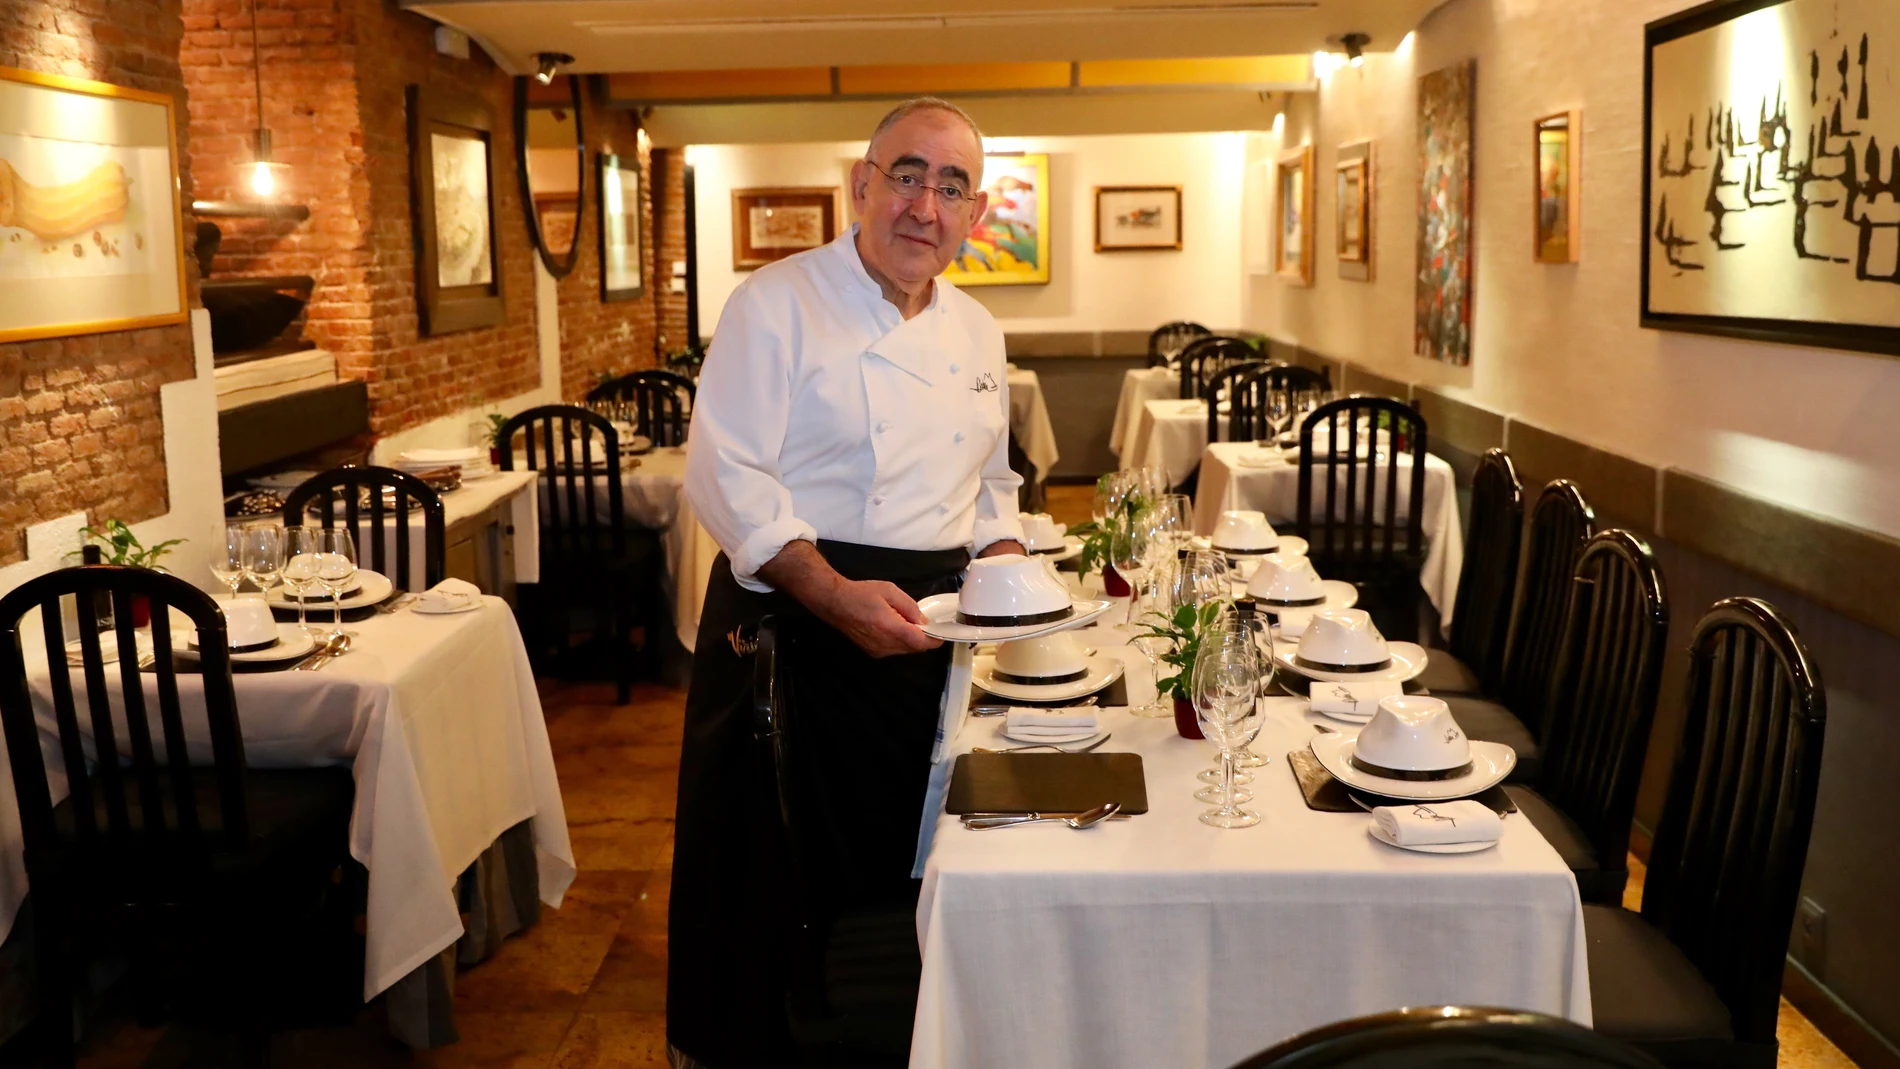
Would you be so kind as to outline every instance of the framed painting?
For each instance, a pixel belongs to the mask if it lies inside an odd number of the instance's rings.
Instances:
[[[1415,315],[1415,354],[1461,367],[1470,363],[1473,292],[1473,141],[1476,64],[1474,60],[1427,74],[1420,79],[1418,98],[1418,168]]]
[[[643,216],[645,210],[640,187],[641,175],[637,161],[602,152],[598,158],[599,222],[598,233],[601,271],[601,297],[603,302],[625,301],[644,294]]]
[[[499,325],[506,317],[496,235],[494,191],[501,188],[494,143],[495,115],[486,102],[429,85],[410,85],[408,92],[411,144],[411,189],[414,204],[419,333],[428,336]]]
[[[798,187],[740,189],[732,191],[733,270],[751,270],[792,255],[830,243],[837,235],[839,187]]]
[[[1094,248],[1096,252],[1168,250],[1177,251],[1182,248],[1181,186],[1115,186],[1095,188]]]
[[[1572,110],[1537,119],[1534,125],[1535,151],[1535,174],[1534,260],[1544,263],[1574,263],[1580,260],[1581,160],[1582,125],[1580,111]]]
[[[179,324],[188,319],[183,258],[183,219],[178,177],[175,104],[170,96],[78,79],[0,68],[0,343]]]
[[[1645,114],[1640,323],[1643,327],[1900,355],[1900,152],[1900,102],[1890,90],[1900,78],[1900,6],[1889,0],[1721,0],[1649,24],[1645,30]]]
[[[1278,159],[1275,178],[1274,237],[1274,264],[1276,274],[1287,281],[1304,286],[1312,285],[1313,277],[1314,149],[1309,145],[1281,154]]]
[[[1373,142],[1361,141],[1338,146],[1335,173],[1335,245],[1339,277],[1347,280],[1370,281],[1372,277],[1374,167]]]
[[[1049,190],[1048,156],[1044,153],[985,155],[984,178],[989,200],[984,217],[976,223],[943,277],[960,287],[983,285],[1046,284],[1050,279]]]

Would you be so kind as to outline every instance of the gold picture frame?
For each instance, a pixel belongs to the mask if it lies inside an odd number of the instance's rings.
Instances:
[[[1533,255],[1535,262],[1560,264],[1580,262],[1582,124],[1580,108],[1538,118],[1533,125],[1533,237]]]
[[[840,187],[737,188],[731,192],[733,263],[734,271],[753,270],[780,259],[829,244],[838,234]]]
[[[1273,248],[1275,273],[1289,282],[1301,286],[1310,286],[1313,282],[1314,151],[1311,144],[1282,153],[1278,158],[1274,185],[1275,195]]]
[[[989,195],[984,217],[976,222],[942,277],[956,286],[1048,284],[1051,258],[1049,156],[1044,153],[999,153],[984,155],[984,189]]]
[[[1371,281],[1373,272],[1375,177],[1375,158],[1373,141],[1359,141],[1338,146],[1335,173],[1335,248],[1339,277],[1346,280]]]
[[[63,76],[0,67],[0,187],[0,343],[177,325],[188,320],[175,100],[169,95]]]
[[[1098,253],[1128,251],[1180,251],[1183,247],[1182,190],[1180,186],[1099,186],[1094,188],[1095,209],[1094,228],[1094,251]]]

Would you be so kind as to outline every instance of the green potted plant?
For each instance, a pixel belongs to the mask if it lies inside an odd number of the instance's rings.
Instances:
[[[489,426],[490,438],[490,464],[498,468],[500,464],[500,450],[505,443],[504,430],[509,417],[501,413],[488,413],[486,417]]]
[[[88,540],[86,544],[97,548],[101,563],[165,571],[157,562],[186,539],[171,539],[148,547],[143,545],[134,532],[120,519],[108,519],[100,527],[84,526],[79,531]],[[135,595],[131,602],[134,626],[144,626],[149,623],[150,609],[148,599]]]
[[[1174,674],[1156,680],[1157,692],[1172,697],[1177,731],[1181,736],[1192,739],[1203,738],[1191,700],[1193,667],[1203,637],[1209,632],[1224,607],[1217,599],[1197,605],[1178,605],[1171,618],[1155,612],[1142,617],[1148,628],[1143,637],[1160,637],[1170,642],[1171,650],[1157,659],[1175,668]]]
[[[1150,503],[1144,495],[1128,494],[1115,514],[1101,522],[1090,521],[1069,527],[1068,534],[1081,538],[1084,543],[1078,559],[1078,572],[1083,581],[1094,568],[1100,567],[1103,572],[1105,592],[1112,597],[1130,596],[1131,591],[1127,583],[1113,568],[1111,546],[1114,535],[1121,525],[1130,521]],[[1111,476],[1105,475],[1098,482],[1098,490],[1105,490],[1104,482]]]

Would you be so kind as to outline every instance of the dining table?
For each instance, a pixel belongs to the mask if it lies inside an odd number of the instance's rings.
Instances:
[[[439,494],[443,507],[445,532],[454,532],[457,526],[496,510],[503,515],[512,537],[506,576],[495,574],[497,588],[487,592],[500,593],[503,580],[519,583],[538,583],[540,573],[538,495],[531,491],[535,476],[533,471],[496,471],[464,479],[457,488]],[[411,568],[407,590],[416,591],[426,590],[425,531],[419,512],[408,517]],[[382,526],[386,571],[394,575],[399,528],[393,515],[387,515]],[[357,546],[360,564],[368,568],[374,559],[373,545]],[[281,516],[273,514],[239,522],[277,523]],[[344,514],[338,509],[338,520]]]
[[[1045,481],[1059,459],[1059,452],[1046,401],[1037,372],[1010,364],[1006,375],[1010,407],[1010,427],[1025,455],[1034,467],[1037,481]]]
[[[1179,372],[1167,365],[1125,370],[1111,427],[1109,447],[1111,453],[1125,460],[1124,451],[1133,448],[1141,432],[1140,425],[1147,402],[1177,398],[1179,390]]]
[[[915,1069],[1034,1065],[1041,1069],[1146,1069],[1157,1066],[1221,1069],[1296,1034],[1328,1023],[1405,1006],[1460,1004],[1526,1008],[1590,1025],[1591,1007],[1581,902],[1574,878],[1554,849],[1521,814],[1506,815],[1495,847],[1464,854],[1415,853],[1386,845],[1368,836],[1369,815],[1308,809],[1286,758],[1323,730],[1356,731],[1312,712],[1303,698],[1274,697],[1252,749],[1268,762],[1252,771],[1250,808],[1264,817],[1257,826],[1227,831],[1200,823],[1196,773],[1217,761],[1212,745],[1178,735],[1173,719],[1139,718],[1126,707],[1102,708],[1099,719],[1110,740],[1096,751],[1132,753],[1141,757],[1149,810],[1080,830],[1053,823],[978,831],[943,813],[931,837],[916,916],[922,971],[909,1064]],[[1144,703],[1155,694],[1153,674],[1121,625],[1079,630],[1082,643],[1124,663],[1129,700]],[[950,740],[950,757],[1001,741],[1000,719],[968,717]]]
[[[1120,456],[1122,468],[1159,467],[1165,471],[1171,485],[1179,485],[1192,474],[1208,441],[1206,401],[1198,399],[1169,398],[1147,400],[1141,405],[1131,434]]]

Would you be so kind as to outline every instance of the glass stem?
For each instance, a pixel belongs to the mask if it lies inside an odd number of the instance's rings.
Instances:
[[[1236,815],[1238,811],[1234,803],[1235,781],[1235,771],[1234,754],[1223,746],[1221,751],[1222,803],[1220,811],[1224,815]]]
[[[299,614],[298,621],[300,631],[308,633],[306,609],[306,597],[307,587],[303,584],[299,584],[295,591],[297,596]]]

